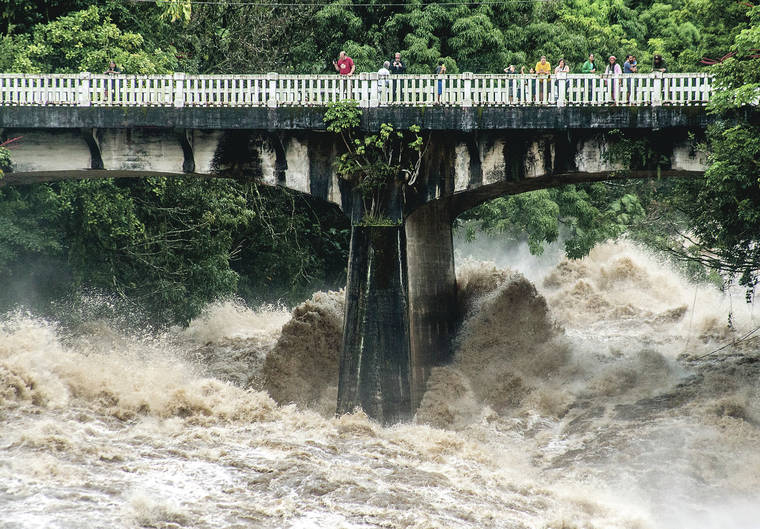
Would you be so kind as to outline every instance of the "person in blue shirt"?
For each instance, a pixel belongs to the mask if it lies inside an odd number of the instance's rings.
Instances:
[[[443,79],[438,78],[437,87],[437,104],[441,104],[441,96],[443,92]],[[446,75],[446,67],[445,63],[441,60],[435,70],[435,75]]]
[[[634,55],[628,54],[625,61],[623,65],[623,74],[630,74],[637,73],[637,65]],[[633,84],[632,79],[627,79],[626,84],[626,88],[627,102],[630,103],[631,99]]]

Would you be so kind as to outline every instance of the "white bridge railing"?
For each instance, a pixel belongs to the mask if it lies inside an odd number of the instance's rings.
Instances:
[[[712,78],[709,74],[698,73],[606,75],[560,74],[549,76],[463,73],[458,75],[411,75],[379,76],[375,73],[362,73],[348,78],[335,75],[288,75],[272,73],[257,75],[191,75],[180,73],[169,75],[99,75],[84,73],[80,74],[0,74],[0,106],[128,106],[194,107],[220,106],[241,107],[319,106],[338,100],[356,99],[361,107],[393,105],[422,106],[441,104],[451,106],[591,106],[612,104],[657,106],[664,105],[705,105],[710,98]]]

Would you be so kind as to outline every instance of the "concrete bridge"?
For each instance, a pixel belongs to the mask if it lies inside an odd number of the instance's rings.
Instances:
[[[194,175],[201,177],[255,178],[267,184],[284,186],[335,203],[355,221],[361,213],[351,188],[335,174],[333,164],[342,149],[335,135],[325,132],[324,103],[358,95],[364,131],[377,130],[382,122],[403,129],[417,123],[430,138],[417,183],[404,189],[399,214],[404,224],[392,229],[353,227],[338,408],[342,413],[360,405],[373,417],[388,422],[410,417],[420,401],[431,367],[448,360],[457,317],[456,290],[451,225],[460,213],[494,197],[567,184],[621,178],[688,177],[703,173],[707,159],[695,147],[710,119],[703,107],[710,95],[710,78],[702,74],[638,75],[629,77],[575,76],[540,78],[533,76],[402,76],[388,80],[367,73],[348,80],[332,76],[153,76],[18,76],[0,73],[0,140],[21,136],[12,153],[14,168],[0,183],[18,185],[62,179]],[[625,141],[644,141],[655,155],[632,164],[615,153]],[[439,80],[450,93],[439,105],[436,92]]]

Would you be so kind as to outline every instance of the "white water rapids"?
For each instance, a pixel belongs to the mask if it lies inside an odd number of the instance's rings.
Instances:
[[[739,294],[730,299],[707,286],[690,284],[655,259],[627,244],[608,244],[594,250],[588,258],[541,269],[534,261],[523,270],[533,283],[517,273],[472,261],[458,262],[461,302],[467,316],[457,339],[455,364],[434,370],[415,422],[384,428],[360,413],[334,418],[343,299],[340,293],[319,293],[293,311],[250,309],[230,303],[213,305],[189,327],[159,336],[126,336],[97,321],[73,332],[20,312],[0,317],[0,529],[68,528],[314,528],[747,529],[760,527],[760,339],[754,338],[699,360],[695,358],[743,335],[760,324]]]

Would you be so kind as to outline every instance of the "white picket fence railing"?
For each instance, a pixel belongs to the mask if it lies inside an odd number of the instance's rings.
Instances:
[[[415,106],[442,105],[467,107],[476,106],[589,106],[613,104],[632,105],[706,105],[712,92],[712,76],[702,73],[605,75],[559,74],[550,76],[464,73],[457,75],[403,75],[381,76],[375,73],[363,73],[348,77],[333,75],[286,75],[273,73],[258,75],[191,75],[180,73],[169,75],[98,75],[83,74],[0,74],[0,106],[32,106],[55,105],[78,106],[125,106],[202,107],[213,106],[248,107],[321,106],[338,100],[355,99],[362,108],[390,105]]]

